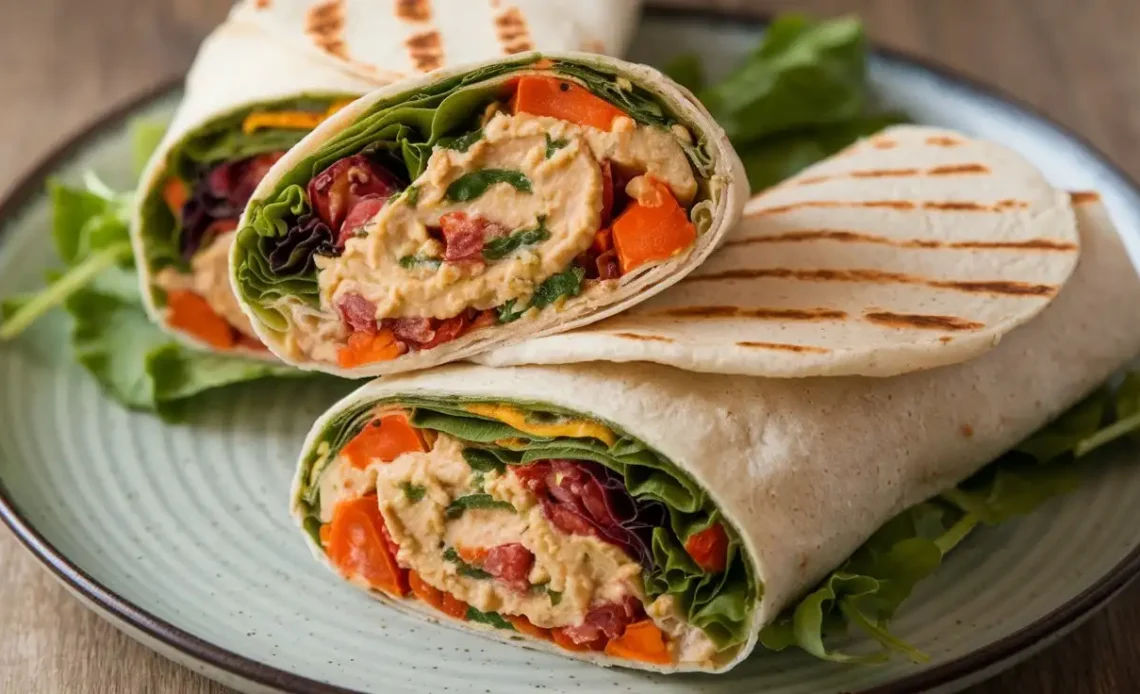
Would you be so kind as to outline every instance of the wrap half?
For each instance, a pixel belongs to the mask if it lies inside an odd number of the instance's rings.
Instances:
[[[362,94],[403,78],[478,57],[487,58],[527,50],[537,41],[542,47],[576,49],[588,42],[615,51],[623,51],[639,4],[633,0],[614,3],[586,2],[555,10],[528,3],[473,3],[463,0],[387,3],[298,0],[248,0],[237,5],[228,19],[205,40],[187,78],[185,96],[165,137],[145,169],[133,212],[131,229],[147,310],[156,323],[196,347],[270,358],[234,298],[228,279],[228,258],[238,220],[256,186],[277,159],[330,114]]]
[[[548,336],[485,353],[475,360],[492,366],[610,361],[649,361],[696,371],[774,377],[841,375],[887,376],[961,362],[983,354],[1011,330],[1033,318],[1053,300],[1076,266],[1080,251],[1075,217],[1067,193],[1055,190],[1027,160],[1002,146],[931,126],[900,126],[886,129],[748,201],[743,220],[711,259],[677,286],[623,314],[574,332]]]
[[[292,510],[316,556],[354,584],[403,611],[507,640],[522,637],[526,645],[605,665],[666,671],[727,671],[754,650],[760,631],[897,514],[954,486],[1061,413],[1140,351],[1140,323],[1118,320],[1135,302],[1140,283],[1102,206],[1087,203],[1080,210],[1084,253],[1073,279],[1040,317],[1015,331],[994,350],[963,364],[890,378],[754,379],[696,374],[648,364],[493,368],[460,366],[374,381],[343,400],[316,422],[304,445],[292,494]]]

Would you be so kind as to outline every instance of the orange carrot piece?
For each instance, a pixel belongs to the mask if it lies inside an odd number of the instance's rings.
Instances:
[[[185,182],[175,176],[171,176],[165,182],[162,189],[162,196],[168,207],[176,217],[180,217],[182,212],[183,207],[189,195]]]
[[[671,664],[672,657],[666,645],[663,633],[652,620],[647,619],[627,626],[624,632],[620,637],[610,640],[605,649],[606,654],[615,657],[652,663],[662,665]]]
[[[621,271],[624,274],[646,263],[665,260],[683,251],[692,245],[696,238],[696,229],[687,214],[663,183],[650,179],[657,193],[652,201],[633,201],[615,221],[612,227],[612,236]]]
[[[685,541],[685,549],[702,570],[709,573],[718,573],[725,570],[727,561],[727,552],[729,541],[727,534],[723,526],[719,523],[692,535]]]
[[[363,469],[375,461],[390,462],[406,452],[422,452],[427,450],[424,440],[418,430],[412,426],[404,414],[391,414],[372,421],[341,449],[340,455],[347,459],[354,468]]]
[[[549,76],[527,75],[519,79],[516,93],[511,101],[512,113],[521,113],[558,118],[576,124],[609,131],[615,119],[626,116],[625,112],[574,82]]]
[[[322,547],[327,547],[330,541],[331,535],[331,524],[324,524],[320,526],[319,535],[320,543]]]
[[[440,609],[446,614],[460,620],[466,620],[468,605],[451,594],[446,592],[442,592],[443,597]]]
[[[591,249],[600,255],[605,253],[612,249],[613,245],[613,233],[609,228],[600,230],[595,234]]]
[[[484,547],[469,547],[459,546],[456,551],[464,561],[470,564],[474,564],[481,565],[489,553],[489,549]]]
[[[408,577],[410,589],[413,594],[422,601],[438,610],[443,610],[443,592],[427,583],[414,571],[409,571]]]
[[[518,632],[532,636],[544,640],[550,640],[551,636],[550,630],[534,625],[526,616],[520,615],[503,615]]]
[[[405,597],[409,591],[407,572],[400,569],[384,538],[384,521],[377,504],[377,498],[374,494],[339,503],[334,510],[326,553],[330,560],[340,573],[348,578],[361,577],[373,588],[397,597]]]
[[[374,335],[364,332],[355,332],[349,338],[346,345],[338,351],[337,360],[339,366],[346,369],[353,368],[367,364],[395,359],[400,356],[401,351],[393,332],[388,329],[381,329]]]
[[[218,349],[232,349],[237,343],[235,331],[222,317],[217,314],[201,296],[189,290],[171,290],[166,293],[167,307],[167,322],[169,326],[183,331]]]

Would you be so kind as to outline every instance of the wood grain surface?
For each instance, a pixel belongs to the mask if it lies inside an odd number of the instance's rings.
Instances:
[[[793,9],[822,14],[856,13],[865,18],[875,42],[939,61],[971,77],[997,85],[1087,137],[1134,178],[1140,180],[1140,52],[1135,48],[1140,29],[1140,2],[1134,0],[665,0],[661,5],[769,12]],[[0,104],[0,189],[8,189],[60,140],[123,100],[185,71],[201,39],[225,14],[230,0],[0,0]],[[0,693],[116,694],[157,693],[218,694],[227,690],[155,654],[116,631],[70,597],[6,530],[0,530]],[[1140,691],[1140,586],[1136,584],[1072,634],[1033,659],[971,690],[972,694],[1026,693],[1081,694]]]

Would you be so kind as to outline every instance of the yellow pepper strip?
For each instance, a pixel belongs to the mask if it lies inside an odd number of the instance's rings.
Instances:
[[[248,115],[242,123],[242,129],[244,133],[249,134],[263,128],[293,129],[300,130],[311,130],[325,120],[327,114],[301,111],[285,111],[281,112],[255,112]]]
[[[608,446],[614,446],[617,438],[613,431],[597,422],[571,419],[556,423],[537,423],[528,421],[524,411],[504,405],[476,403],[464,407],[468,412],[502,422],[520,431],[535,436],[547,438],[561,437],[582,438],[590,437],[602,441]]]

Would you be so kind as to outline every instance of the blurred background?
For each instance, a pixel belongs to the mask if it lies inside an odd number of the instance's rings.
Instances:
[[[1128,0],[656,0],[654,7],[709,10],[758,17],[792,9],[824,16],[853,13],[863,17],[873,42],[942,64],[970,78],[992,84],[1084,136],[1135,179],[1140,179],[1140,30],[1140,1]],[[9,189],[62,139],[124,101],[174,82],[185,72],[202,38],[228,11],[230,0],[0,0],[0,132],[0,191]],[[220,694],[224,689],[130,641],[70,598],[7,532],[0,532],[0,693],[161,693]],[[973,694],[1028,692],[1077,694],[1136,691],[1140,676],[1140,585],[1132,587],[1083,627],[1018,668],[972,690]]]

